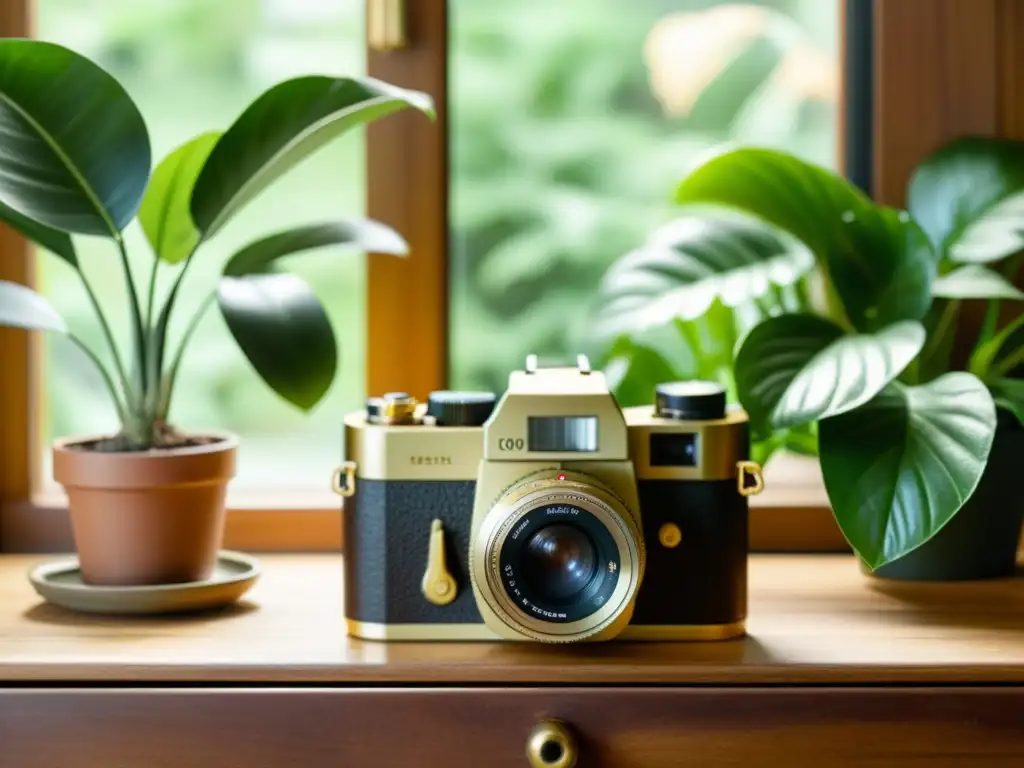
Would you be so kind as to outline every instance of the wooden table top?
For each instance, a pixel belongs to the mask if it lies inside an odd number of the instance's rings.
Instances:
[[[26,579],[26,571],[45,556],[0,556],[0,685],[25,681],[91,681],[368,684],[639,684],[890,683],[1024,682],[1024,579],[967,584],[921,585],[885,582],[863,576],[849,555],[762,555],[751,558],[749,637],[718,643],[600,643],[553,647],[514,643],[385,643],[354,640],[346,637],[341,609],[341,557],[322,555],[275,555],[262,557],[264,575],[241,604],[212,616],[165,618],[101,618],[79,615],[41,602]]]

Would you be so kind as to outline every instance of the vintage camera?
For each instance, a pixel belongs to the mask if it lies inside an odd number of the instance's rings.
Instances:
[[[349,634],[360,638],[390,640],[520,640],[548,642],[587,640],[719,640],[743,634],[747,607],[748,496],[763,489],[760,467],[748,460],[748,418],[742,410],[727,408],[723,388],[701,380],[658,384],[654,405],[620,409],[601,372],[592,370],[582,355],[576,367],[542,368],[532,355],[523,371],[513,372],[500,403],[491,393],[435,391],[423,405],[402,392],[369,399],[366,409],[345,418],[347,462],[335,477],[335,489],[344,496],[344,608]]]

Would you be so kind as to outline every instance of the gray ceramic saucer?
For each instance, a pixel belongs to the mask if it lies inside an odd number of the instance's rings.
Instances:
[[[253,585],[260,573],[258,562],[253,558],[237,552],[220,551],[214,572],[208,580],[174,584],[143,586],[94,586],[85,584],[82,579],[77,559],[73,558],[40,564],[30,571],[29,578],[36,592],[49,602],[77,611],[105,614],[156,614],[188,612],[224,606],[237,600]]]

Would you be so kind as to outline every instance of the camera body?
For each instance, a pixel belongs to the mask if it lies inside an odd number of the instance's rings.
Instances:
[[[498,403],[490,393],[434,392],[425,405],[399,392],[369,400],[366,410],[346,416],[346,462],[334,483],[344,497],[345,614],[349,635],[374,640],[508,640],[554,642],[589,640],[716,640],[743,634],[747,605],[748,496],[763,488],[759,467],[748,460],[748,423],[742,410],[726,409],[724,390],[706,382],[673,382],[657,386],[655,405],[620,409],[601,372],[591,370],[583,356],[575,368],[540,369],[532,355],[524,370],[511,373],[508,389]]]

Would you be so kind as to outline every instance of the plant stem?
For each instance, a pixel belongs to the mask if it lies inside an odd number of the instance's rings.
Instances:
[[[771,317],[777,309],[784,308],[781,298],[775,290],[755,298],[755,302],[761,313],[766,318]]]
[[[145,331],[147,336],[152,333],[153,316],[158,270],[160,259],[154,255],[153,264],[150,274],[148,289],[148,295],[145,319]]]
[[[140,388],[139,399],[144,403],[148,389],[147,382],[146,357],[146,338],[144,332],[138,294],[132,274],[128,257],[123,238],[120,234],[115,238],[121,256],[125,277],[126,289],[129,294],[130,305],[133,326],[134,348],[137,361]]]
[[[845,307],[831,279],[829,271],[825,265],[821,265],[817,274],[822,292],[822,297],[824,304],[824,315],[843,328],[846,332],[852,334],[857,332],[847,314]]]
[[[993,370],[993,378],[1001,378],[1006,376],[1016,368],[1024,363],[1024,347],[1020,347],[998,364]]]
[[[927,340],[924,348],[917,359],[928,362],[930,357],[943,347],[946,336],[951,330],[958,315],[961,301],[957,299],[950,299],[945,305],[932,333]]]
[[[995,334],[998,323],[1000,307],[1000,300],[993,299],[988,301],[986,310],[980,330],[978,339],[975,344],[974,349],[990,340]]]
[[[83,351],[96,367],[100,373],[109,391],[112,400],[116,408],[119,420],[124,428],[128,425],[127,412],[119,397],[117,389],[113,380],[106,368],[95,353],[77,336],[73,334],[68,334],[68,337]]]
[[[91,285],[84,272],[80,268],[79,275],[91,304],[97,316],[103,333],[110,350],[122,387],[128,407],[132,408],[136,396],[127,375],[112,332],[105,314]]]
[[[699,357],[702,352],[702,346],[695,330],[692,325],[692,321],[678,321],[677,327],[686,345],[695,359]]]
[[[176,353],[173,357],[173,361],[161,383],[162,391],[157,413],[157,418],[166,420],[169,410],[174,387],[179,367],[191,337],[197,328],[201,320],[216,297],[216,292],[211,292],[202,302],[191,318],[181,339]]]
[[[816,310],[811,294],[809,283],[811,279],[810,274],[799,279],[794,285],[797,301],[797,307],[793,310],[796,312],[811,312]]]
[[[181,285],[196,252],[202,242],[201,238],[188,255],[170,290],[161,310],[160,315],[153,329],[153,337],[148,354],[148,362],[152,379],[156,382],[160,381],[163,373],[164,353],[166,345],[166,338],[174,305]]]

